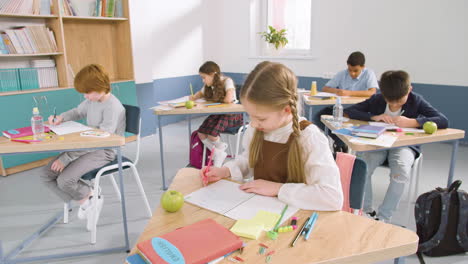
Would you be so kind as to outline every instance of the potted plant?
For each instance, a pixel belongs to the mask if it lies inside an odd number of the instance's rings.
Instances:
[[[277,51],[281,48],[283,48],[288,42],[288,40],[286,36],[286,29],[277,30],[277,29],[272,26],[268,26],[268,31],[261,32],[259,33],[264,40],[270,45],[270,49],[274,49]]]

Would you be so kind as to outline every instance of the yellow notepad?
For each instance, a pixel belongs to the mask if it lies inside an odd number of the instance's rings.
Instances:
[[[264,230],[264,226],[262,225],[257,224],[250,220],[240,219],[241,220],[237,220],[233,227],[229,230],[238,236],[252,239],[258,239],[260,233]]]
[[[268,231],[273,229],[280,216],[279,214],[261,210],[251,219],[242,219],[238,220],[230,230],[235,234],[239,236],[251,239],[257,239],[262,231]]]

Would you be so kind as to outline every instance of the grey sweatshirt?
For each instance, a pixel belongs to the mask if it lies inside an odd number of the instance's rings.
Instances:
[[[88,100],[86,100],[81,103],[75,108],[61,114],[63,118],[63,122],[68,121],[72,121],[84,119],[86,118],[86,122],[88,126],[109,132],[115,134],[123,136],[125,131],[125,126],[126,122],[125,117],[125,109],[119,100],[111,93],[109,97],[105,102],[95,102]],[[73,151],[62,153],[59,157],[59,159],[66,167],[70,162],[91,151]]]

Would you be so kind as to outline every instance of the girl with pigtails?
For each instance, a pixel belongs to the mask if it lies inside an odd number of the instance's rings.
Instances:
[[[207,172],[203,167],[200,173],[207,177],[210,182],[226,178],[246,182],[239,187],[244,191],[261,195],[278,197],[281,201],[299,208],[309,210],[330,211],[342,209],[343,196],[338,167],[328,146],[328,142],[325,136],[319,129],[304,118],[299,116],[297,88],[297,78],[291,70],[282,64],[269,62],[262,62],[256,66],[247,78],[240,95],[242,103],[250,117],[250,125],[244,136],[243,142],[244,152],[234,160],[227,163],[222,167],[212,167]]]

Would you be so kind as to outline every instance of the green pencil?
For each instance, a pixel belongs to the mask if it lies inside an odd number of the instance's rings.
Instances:
[[[193,97],[193,92],[192,83],[190,83],[190,88],[191,94]]]

